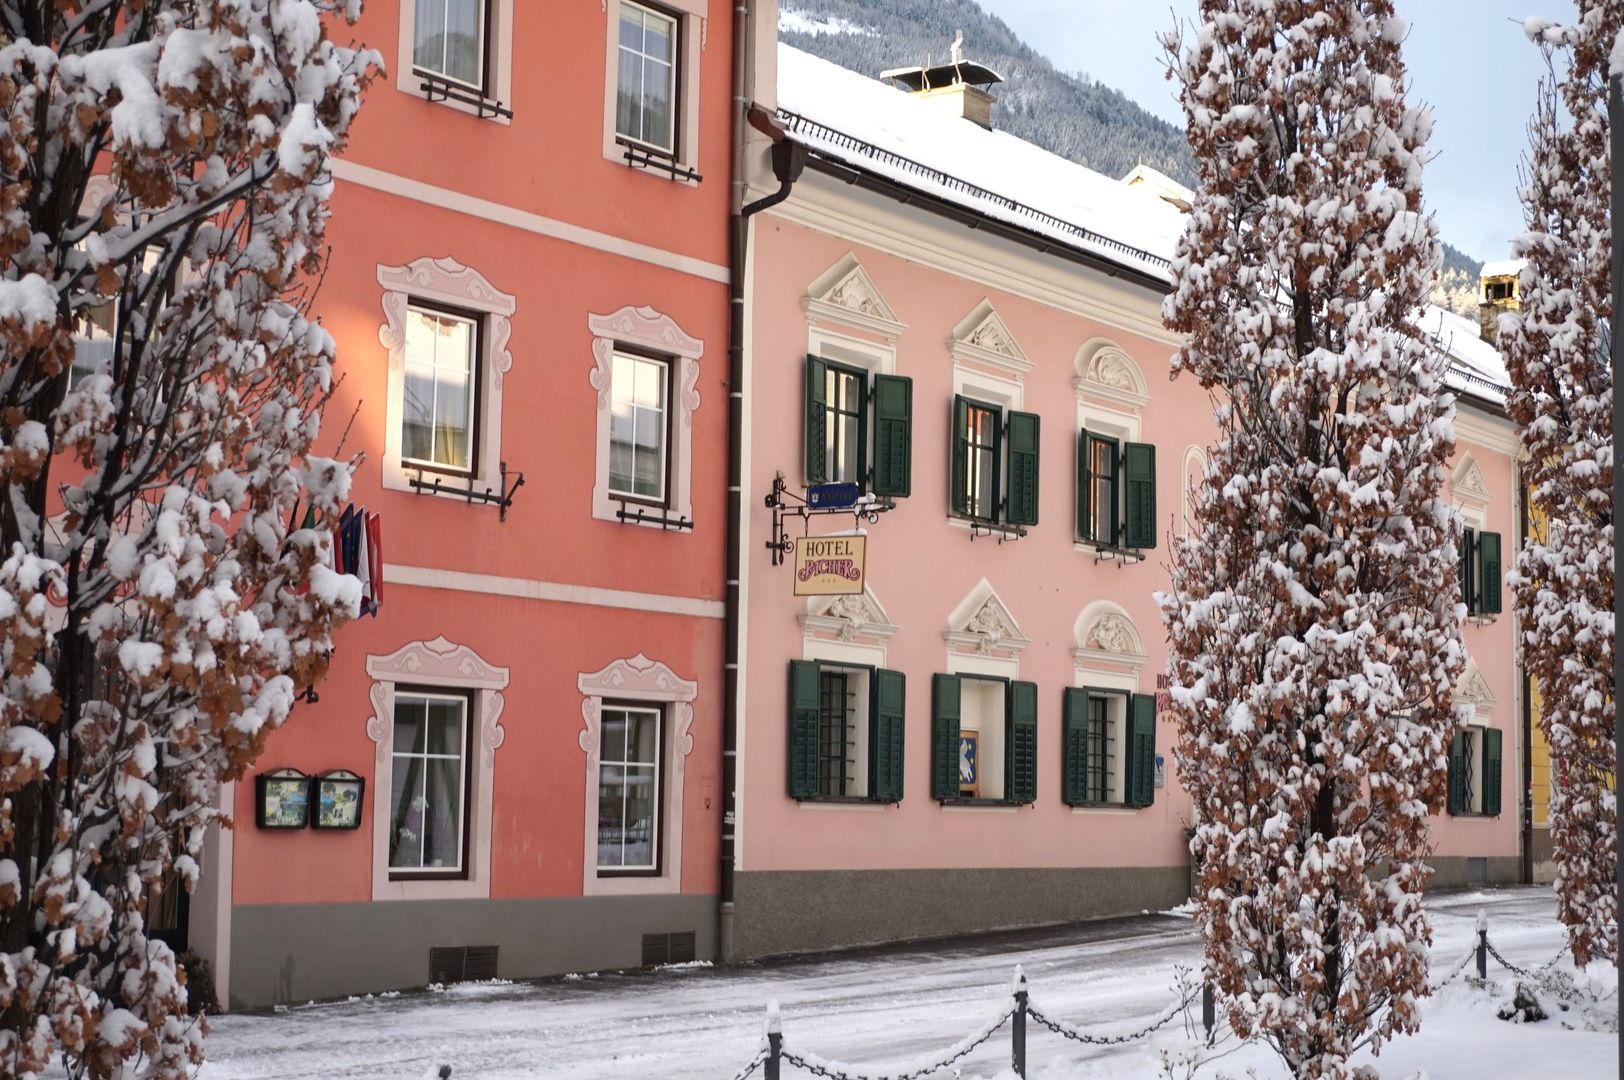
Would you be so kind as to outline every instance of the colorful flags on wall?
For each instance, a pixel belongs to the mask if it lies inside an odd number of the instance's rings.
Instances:
[[[356,508],[353,504],[346,508],[334,530],[333,548],[336,572],[353,574],[360,580],[362,588],[362,613],[375,616],[382,603],[383,583],[383,563],[380,514],[367,512],[365,507]]]

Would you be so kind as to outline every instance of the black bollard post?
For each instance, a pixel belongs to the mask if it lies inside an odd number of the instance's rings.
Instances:
[[[1028,992],[1026,980],[1022,969],[1017,965],[1014,984],[1015,1007],[1012,1026],[1012,1069],[1016,1076],[1024,1079],[1026,1075],[1026,1024],[1028,1001]]]
[[[1215,1022],[1215,1000],[1212,986],[1210,982],[1204,982],[1202,990],[1202,1020],[1208,1046],[1212,1045]]]
[[[1480,980],[1486,980],[1487,964],[1487,922],[1486,911],[1480,911],[1477,922],[1478,942],[1476,948],[1476,959],[1477,975]]]

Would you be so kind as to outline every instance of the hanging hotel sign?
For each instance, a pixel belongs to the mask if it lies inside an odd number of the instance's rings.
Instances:
[[[794,539],[794,596],[819,596],[863,593],[867,536],[858,534],[814,537],[802,537]]]

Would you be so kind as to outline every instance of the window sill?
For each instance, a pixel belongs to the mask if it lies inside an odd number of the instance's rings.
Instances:
[[[1071,813],[1076,814],[1112,816],[1133,816],[1146,807],[1131,806],[1119,803],[1085,803],[1070,805]]]
[[[658,528],[662,531],[693,532],[695,523],[688,517],[674,513],[668,504],[646,501],[612,493],[609,497],[610,502],[618,505],[613,517],[620,523]]]
[[[662,877],[662,871],[656,868],[640,869],[618,869],[599,867],[597,871],[597,877],[601,880],[652,879]]]
[[[895,802],[883,802],[863,797],[815,797],[795,800],[801,809],[814,810],[836,810],[881,811],[899,804]]]
[[[419,97],[432,104],[445,105],[481,119],[493,120],[504,125],[512,124],[513,112],[501,101],[491,97],[482,90],[435,73],[413,68],[403,75],[398,88]]]
[[[1467,614],[1467,621],[1478,627],[1484,627],[1492,625],[1497,621],[1500,616],[1499,613],[1490,614],[1474,613]]]
[[[957,799],[955,800],[941,800],[941,807],[945,810],[1014,813],[1022,806],[1031,804],[1022,804],[1000,799]]]
[[[1103,544],[1089,540],[1074,540],[1074,549],[1080,552],[1094,554],[1096,563],[1109,560],[1116,562],[1120,565],[1130,562],[1142,562],[1147,560],[1146,549],[1126,548]]]
[[[995,536],[1000,544],[1007,540],[1013,541],[1025,537],[1032,526],[1007,524],[1001,521],[973,518],[950,513],[947,520],[951,527],[964,529],[970,533],[972,541],[978,536]]]
[[[653,172],[683,186],[696,187],[702,182],[702,177],[695,168],[685,165],[673,152],[617,136],[615,146],[621,162],[630,168]]]
[[[1504,815],[1501,814],[1490,814],[1480,811],[1450,812],[1446,811],[1446,815],[1455,819],[1468,820],[1495,820]]]

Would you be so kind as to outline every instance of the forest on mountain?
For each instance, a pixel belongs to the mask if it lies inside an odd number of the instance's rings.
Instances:
[[[784,0],[780,12],[780,37],[785,43],[873,78],[886,69],[946,60],[955,33],[963,31],[965,55],[996,70],[1005,80],[996,89],[995,123],[1000,129],[1109,176],[1122,177],[1139,164],[1148,165],[1189,186],[1195,182],[1193,163],[1183,129],[1150,113],[1129,97],[1081,72],[1063,72],[1018,37],[1002,20],[984,11],[975,0]],[[1432,293],[1432,302],[1475,320],[1480,263],[1444,242],[1442,271]],[[1147,62],[1160,63],[1159,56],[1147,42]]]

